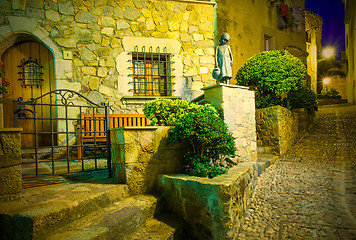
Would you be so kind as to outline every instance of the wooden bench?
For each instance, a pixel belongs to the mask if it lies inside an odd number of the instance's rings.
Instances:
[[[105,114],[86,114],[82,112],[80,116],[80,123],[78,124],[77,135],[78,155],[78,159],[82,159],[82,149],[85,143],[90,143],[94,144],[99,143],[106,142],[106,131]],[[110,114],[110,128],[122,127],[131,126],[149,126],[149,120],[142,114]]]

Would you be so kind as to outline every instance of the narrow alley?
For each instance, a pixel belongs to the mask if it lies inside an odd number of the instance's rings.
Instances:
[[[355,183],[356,167],[356,106],[344,105],[332,105],[320,107],[315,119],[313,127],[296,143],[292,149],[260,176],[252,198],[250,207],[246,216],[246,220],[238,239],[356,239],[356,187]]]

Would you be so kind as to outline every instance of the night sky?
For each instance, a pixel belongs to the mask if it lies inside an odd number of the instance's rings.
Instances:
[[[340,59],[341,52],[345,50],[345,37],[344,14],[344,5],[342,0],[305,0],[305,8],[316,13],[323,18],[322,48],[328,46],[332,46],[336,48],[337,59]]]

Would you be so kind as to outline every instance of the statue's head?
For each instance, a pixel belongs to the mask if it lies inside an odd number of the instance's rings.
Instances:
[[[225,33],[222,34],[220,39],[220,43],[225,43],[229,41],[230,39],[230,35],[229,34],[225,32]]]

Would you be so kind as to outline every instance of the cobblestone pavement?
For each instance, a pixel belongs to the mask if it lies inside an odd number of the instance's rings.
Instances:
[[[314,125],[293,147],[290,151],[278,160],[261,175],[258,181],[241,231],[238,239],[347,239],[356,239],[356,187],[355,183],[356,155],[356,106],[344,105],[321,107],[317,113]]]

